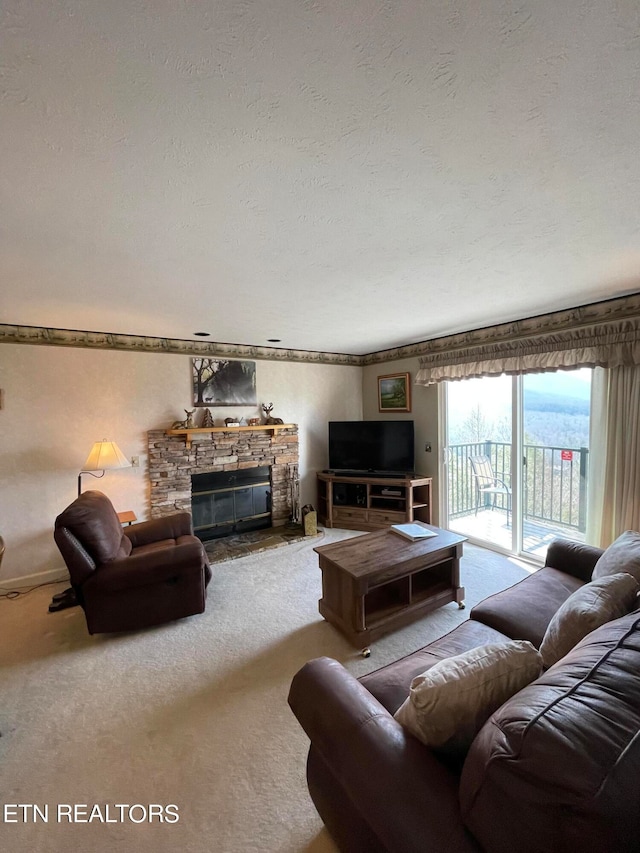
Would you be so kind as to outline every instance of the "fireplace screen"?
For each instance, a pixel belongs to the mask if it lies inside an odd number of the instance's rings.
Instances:
[[[235,533],[271,526],[271,497],[270,470],[268,466],[231,472],[218,472],[207,474],[192,475],[192,513],[195,533],[202,539],[217,538]]]

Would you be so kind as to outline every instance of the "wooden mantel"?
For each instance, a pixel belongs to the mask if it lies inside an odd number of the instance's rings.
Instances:
[[[273,425],[262,425],[231,427],[211,427],[184,429],[170,429],[166,430],[166,435],[184,435],[187,449],[191,448],[193,434],[201,434],[206,433],[210,434],[227,432],[232,433],[247,431],[267,431],[273,434],[281,430],[291,428],[296,424],[281,424]]]

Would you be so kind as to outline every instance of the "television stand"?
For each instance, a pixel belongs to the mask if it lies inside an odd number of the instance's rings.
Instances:
[[[372,473],[366,475],[380,479],[395,479],[393,480],[402,479],[410,479],[415,477],[415,474],[412,472],[394,473],[377,473]]]
[[[409,475],[369,475],[364,473],[326,472],[317,473],[319,521],[326,527],[372,531],[397,523],[420,521],[431,524],[431,498],[432,478]]]
[[[353,479],[365,479],[369,478],[384,479],[400,479],[404,480],[410,478],[415,478],[414,472],[383,472],[330,469],[324,469],[321,473],[339,477],[343,477]]]

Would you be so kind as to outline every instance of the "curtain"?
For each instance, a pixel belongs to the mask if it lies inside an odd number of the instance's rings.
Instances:
[[[592,390],[589,485],[589,502],[587,524],[587,541],[605,548],[625,530],[640,530],[640,366],[630,365],[595,371]]]
[[[421,356],[415,384],[428,385],[444,380],[456,380],[506,374],[520,374],[586,367],[600,367],[613,368],[623,365],[640,365],[640,316],[587,324],[578,322],[574,327],[561,330],[554,329],[553,314],[544,318],[499,326],[438,340],[432,342],[432,351]]]

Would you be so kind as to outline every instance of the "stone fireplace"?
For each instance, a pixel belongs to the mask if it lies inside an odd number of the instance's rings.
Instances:
[[[239,431],[221,428],[169,436],[165,430],[152,430],[148,432],[148,441],[151,518],[160,517],[181,510],[192,512],[192,475],[216,472],[230,472],[269,466],[271,522],[273,526],[283,525],[292,517],[292,481],[297,478],[299,459],[298,430],[297,424],[284,427],[251,429]]]

